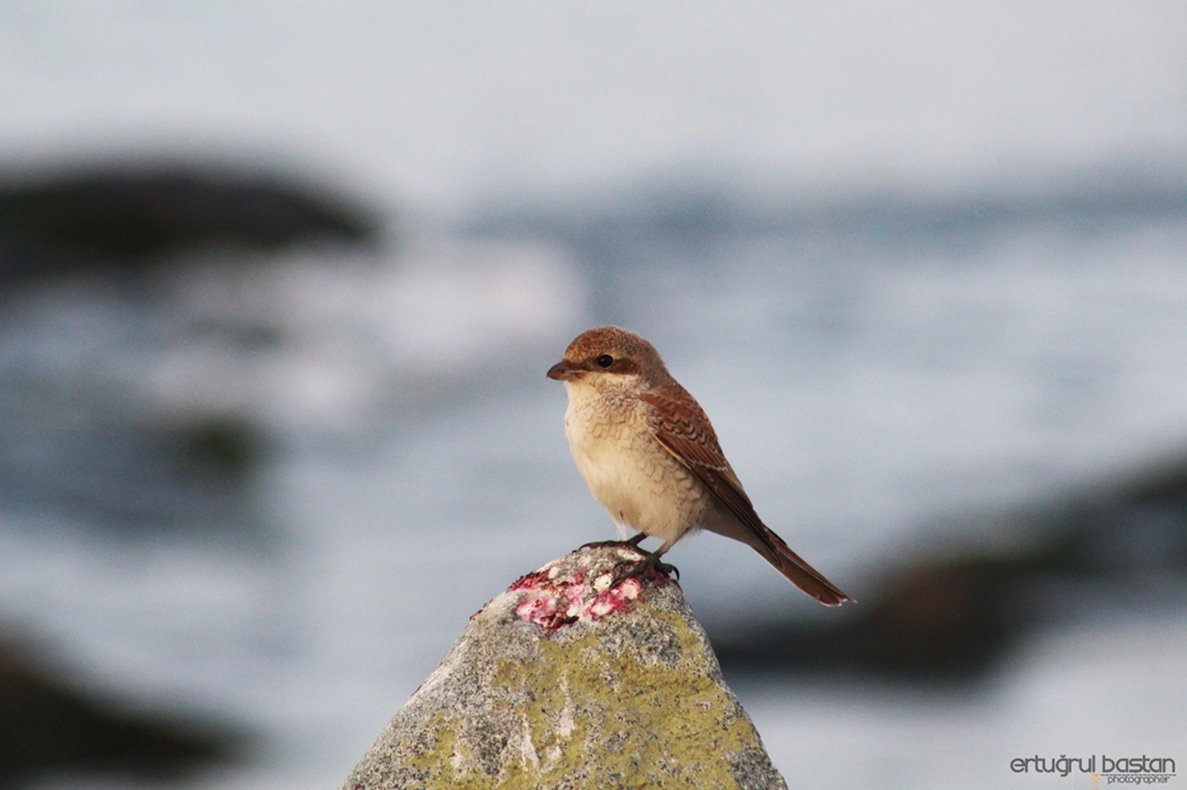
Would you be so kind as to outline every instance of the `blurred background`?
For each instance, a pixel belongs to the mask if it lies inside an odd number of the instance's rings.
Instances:
[[[861,604],[827,611],[793,589],[748,549],[709,534],[685,541],[669,555],[739,694],[792,787],[1036,787],[1056,780],[1009,772],[1012,757],[1105,754],[1187,758],[1187,192],[1187,8],[1175,2],[596,3],[87,3],[64,0],[0,6],[0,787],[324,788],[337,785],[482,605],[520,574],[614,530],[574,470],[562,432],[565,392],[543,374],[582,328],[612,322],[643,332],[712,416],[724,447],[764,519]]]

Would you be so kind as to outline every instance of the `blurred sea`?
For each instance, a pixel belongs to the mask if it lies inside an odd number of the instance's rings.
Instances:
[[[1112,481],[1187,451],[1187,213],[1181,193],[1137,181],[1113,192],[1059,184],[1049,194],[966,196],[920,201],[902,195],[807,205],[708,188],[670,189],[591,205],[494,207],[450,226],[409,226],[399,243],[362,251],[313,244],[279,254],[220,249],[177,255],[149,272],[69,275],[5,288],[0,326],[0,546],[0,618],[43,639],[58,662],[96,688],[238,721],[259,734],[257,762],[193,779],[186,787],[307,788],[335,786],[457,637],[470,614],[519,575],[613,529],[576,474],[562,432],[565,393],[543,374],[580,329],[613,321],[647,335],[712,417],[724,447],[765,521],[860,602],[893,567],[940,548],[1026,542],[995,516]],[[1041,780],[1006,771],[1011,757],[1095,751],[1180,757],[1187,719],[1187,615],[1182,601],[1119,596],[1040,633],[977,688],[907,687],[872,678],[730,677],[791,786],[1033,787]],[[709,534],[686,540],[670,554],[698,616],[721,627],[788,610],[807,621],[829,617],[744,547]],[[220,472],[163,465],[154,438],[172,430],[235,450]]]

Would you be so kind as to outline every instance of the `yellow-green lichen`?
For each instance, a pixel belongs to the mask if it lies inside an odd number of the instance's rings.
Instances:
[[[747,718],[736,715],[736,702],[728,692],[705,674],[705,648],[701,637],[676,613],[652,610],[659,635],[675,640],[677,659],[660,660],[632,645],[618,651],[607,651],[603,633],[592,631],[574,639],[544,638],[538,642],[539,658],[525,662],[498,659],[490,682],[498,691],[485,722],[466,721],[443,712],[434,717],[435,744],[431,749],[406,761],[408,766],[440,777],[446,764],[455,769],[452,777],[443,777],[449,786],[481,788],[498,787],[510,790],[562,784],[574,787],[638,786],[691,787],[737,787],[727,759],[758,739]],[[483,745],[471,742],[483,724],[502,721],[503,742],[494,744],[502,754],[500,774],[489,775],[491,760],[480,758]],[[523,724],[513,730],[505,723],[517,720]]]

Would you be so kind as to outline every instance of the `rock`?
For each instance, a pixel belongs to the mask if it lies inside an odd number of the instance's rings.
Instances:
[[[0,178],[0,279],[44,276],[66,270],[137,267],[177,252],[197,248],[230,244],[249,249],[271,250],[311,239],[324,239],[342,243],[372,245],[378,240],[380,227],[374,217],[337,196],[285,174],[256,173],[196,163],[181,163],[89,165],[30,175],[16,182]]]
[[[727,670],[784,677],[795,673],[873,675],[935,687],[938,682],[961,685],[992,680],[1017,647],[1041,632],[1098,611],[1107,599],[1115,605],[1160,607],[1179,598],[1187,568],[1187,458],[1182,453],[1135,469],[1117,472],[1007,513],[969,514],[948,531],[993,536],[991,544],[971,539],[964,545],[922,548],[906,562],[885,572],[883,583],[860,595],[863,605],[832,618],[807,621],[788,614],[739,622],[707,623],[720,660]]]
[[[901,683],[960,685],[990,680],[1008,654],[1034,626],[1035,575],[1022,556],[970,555],[947,559],[922,558],[901,568],[879,588],[861,596],[863,606],[857,612],[826,621],[795,620],[785,615],[754,619],[740,626],[708,623],[721,660],[727,669],[751,675],[785,676],[797,673],[835,673],[882,676]]]
[[[520,579],[478,612],[445,658],[398,713],[344,783],[341,790],[454,787],[561,788],[649,787],[682,788],[785,788],[749,718],[723,680],[718,663],[678,584],[656,571],[608,588],[616,564],[638,558],[629,548],[613,546],[573,552]]]

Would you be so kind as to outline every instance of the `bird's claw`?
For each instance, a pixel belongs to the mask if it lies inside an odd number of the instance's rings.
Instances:
[[[610,586],[614,587],[631,578],[639,578],[649,571],[654,571],[670,578],[673,574],[678,582],[681,574],[676,566],[660,561],[659,555],[641,548],[639,544],[647,537],[645,533],[640,533],[627,540],[612,540],[591,542],[582,545],[579,550],[613,547],[628,549],[642,557],[638,560],[624,560],[615,565]]]
[[[578,550],[595,549],[613,547],[621,547],[630,546],[629,542],[622,540],[607,540],[601,541],[589,542],[581,545]]]
[[[642,560],[632,561],[624,561],[617,564],[614,569],[610,586],[612,588],[631,578],[640,578],[649,571],[654,571],[666,577],[671,578],[673,574],[678,583],[680,578],[680,572],[676,566],[662,562],[656,554],[639,550],[645,555]]]
[[[628,547],[635,550],[646,553],[645,550],[639,548],[639,545],[647,536],[641,532],[628,540],[614,540],[598,541],[586,543],[580,546],[578,550],[612,547]]]

